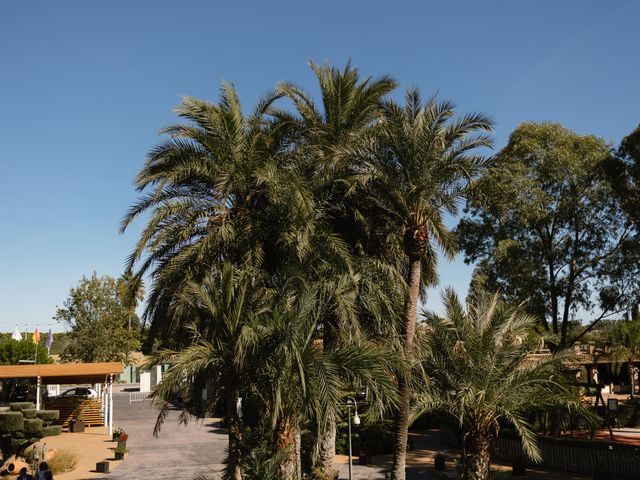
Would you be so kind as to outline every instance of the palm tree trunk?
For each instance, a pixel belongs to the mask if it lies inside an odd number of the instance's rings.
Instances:
[[[464,436],[462,458],[462,466],[463,470],[462,477],[463,480],[488,480],[490,473],[490,446],[491,434],[486,432],[478,431],[468,431]]]
[[[319,435],[318,452],[318,457],[316,465],[322,472],[326,478],[333,479],[338,477],[338,472],[335,468],[335,453],[336,431],[336,414],[335,410],[331,409],[326,412],[327,420],[323,430]],[[325,319],[325,329],[323,337],[323,351],[330,352],[335,348],[336,340],[336,331],[333,327],[334,323],[332,318],[327,316]]]
[[[336,431],[336,419],[334,410],[327,412],[327,422],[325,427],[320,436],[319,443],[319,452],[317,466],[322,471],[326,478],[334,479],[338,477],[338,472],[335,468],[335,453]]]
[[[406,455],[409,423],[410,401],[410,371],[406,371],[404,376],[399,379],[400,406],[396,418],[394,451],[392,471],[392,479],[397,480],[406,480]],[[410,267],[408,283],[409,291],[405,308],[404,329],[404,352],[405,360],[410,363],[413,355],[413,344],[417,319],[417,308],[420,291],[421,275],[421,263],[419,258],[410,258]]]
[[[238,416],[237,407],[237,394],[232,394],[227,399],[227,411],[228,433],[228,472],[230,480],[242,480],[241,465],[241,448],[242,434],[241,421]]]
[[[286,455],[280,466],[281,475],[284,480],[300,480],[301,476],[301,465],[300,446],[301,434],[297,421],[290,417],[283,417],[277,423],[274,435],[274,444],[278,450],[286,452]]]
[[[629,374],[630,380],[630,399],[633,400],[634,398],[635,383],[634,372],[634,368],[632,360],[631,359],[628,363]]]

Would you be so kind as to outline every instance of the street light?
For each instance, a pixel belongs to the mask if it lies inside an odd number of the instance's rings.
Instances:
[[[352,448],[351,425],[352,421],[355,426],[359,426],[361,422],[358,414],[357,407],[357,401],[352,397],[347,398],[348,416],[348,451],[349,461],[348,465],[349,469],[349,480],[352,480]],[[355,412],[353,419],[351,417],[351,407],[354,406]]]

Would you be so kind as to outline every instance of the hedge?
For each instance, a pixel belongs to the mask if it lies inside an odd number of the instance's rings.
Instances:
[[[29,409],[35,409],[35,405],[31,402],[14,402],[9,405],[11,410],[14,411],[21,411]]]
[[[32,419],[36,418],[37,414],[37,410],[33,409],[26,409],[21,411],[24,417],[28,419]]]
[[[24,419],[24,429],[25,433],[28,433],[36,435],[40,435],[44,424],[43,420],[35,418],[37,419]]]
[[[60,425],[50,425],[52,426],[47,426],[42,428],[41,433],[42,437],[56,436],[61,434],[62,432],[62,426]]]
[[[37,412],[37,417],[41,419],[46,421],[50,421],[57,420],[59,417],[59,411],[57,410],[41,410]]]
[[[13,432],[19,430],[23,430],[24,426],[24,418],[21,412],[0,412],[0,432],[4,432],[6,433]]]

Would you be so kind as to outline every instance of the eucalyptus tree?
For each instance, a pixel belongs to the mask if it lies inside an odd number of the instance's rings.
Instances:
[[[521,439],[524,453],[535,461],[541,458],[532,427],[527,420],[527,413],[533,409],[559,407],[581,409],[579,400],[567,387],[561,368],[562,361],[567,359],[567,351],[545,356],[532,356],[542,345],[543,340],[535,330],[537,320],[520,309],[502,302],[498,294],[478,293],[463,305],[451,289],[443,293],[445,312],[441,315],[430,313],[426,315],[427,328],[423,332],[423,352],[430,381],[423,396],[419,399],[418,408],[424,411],[438,412],[450,415],[461,426],[463,442],[461,458],[463,471],[462,479],[468,480],[487,480],[490,476],[490,442],[499,432],[504,422],[514,427]]]
[[[296,157],[312,191],[316,207],[321,214],[316,219],[317,228],[325,230],[345,247],[347,256],[342,255],[339,261],[326,261],[326,254],[316,256],[315,267],[307,270],[313,278],[333,278],[334,294],[331,299],[335,308],[326,311],[326,316],[322,320],[323,330],[322,335],[323,347],[328,351],[336,347],[343,339],[356,339],[363,323],[381,324],[381,318],[391,318],[393,310],[390,299],[393,288],[383,290],[377,282],[389,284],[389,271],[376,257],[385,252],[379,243],[375,252],[363,218],[369,215],[363,213],[367,206],[361,190],[361,168],[354,160],[341,154],[343,150],[361,142],[362,137],[368,134],[381,115],[381,100],[396,87],[396,82],[388,76],[361,78],[359,71],[349,63],[341,70],[325,64],[321,66],[312,62],[310,65],[318,81],[320,100],[316,103],[310,94],[293,83],[282,83],[277,90],[291,100],[297,112],[289,118],[290,123],[297,125],[294,141]],[[335,440],[335,405],[329,405],[326,425],[320,442],[318,465],[329,477],[334,470]]]
[[[378,203],[378,216],[369,220],[387,231],[388,250],[396,255],[395,263],[402,273],[405,295],[401,329],[405,359],[409,367],[404,375],[399,377],[400,407],[397,414],[393,468],[393,479],[404,480],[410,408],[411,365],[419,299],[426,301],[424,288],[437,283],[437,248],[448,258],[452,258],[455,252],[454,238],[445,225],[445,214],[456,215],[461,201],[465,199],[470,185],[489,168],[489,158],[478,153],[478,149],[491,147],[492,122],[485,114],[475,113],[456,118],[454,104],[449,101],[438,102],[435,97],[423,102],[417,89],[407,90],[404,106],[388,99],[382,102],[383,116],[374,136],[351,154],[371,159],[368,172],[371,191]]]
[[[243,426],[237,406],[242,391],[247,388],[255,365],[254,358],[259,346],[257,319],[261,312],[261,302],[250,285],[252,281],[251,276],[233,267],[230,262],[225,262],[216,275],[207,276],[201,283],[191,283],[172,307],[172,315],[189,326],[191,344],[182,350],[162,349],[153,358],[152,364],[171,363],[171,367],[153,393],[154,402],[160,411],[153,434],[158,434],[170,406],[179,396],[187,401],[181,418],[186,422],[189,410],[193,412],[200,399],[202,389],[206,388],[209,395],[199,410],[202,414],[214,411],[215,403],[223,401],[228,427],[228,456],[226,477],[232,480],[241,480]]]
[[[189,282],[202,280],[223,261],[252,268],[269,267],[277,258],[301,251],[307,246],[304,228],[307,216],[314,212],[312,198],[307,194],[294,165],[287,162],[287,122],[278,121],[279,112],[273,105],[278,96],[272,93],[264,97],[250,114],[244,114],[235,87],[223,83],[218,104],[185,96],[175,113],[187,122],[169,126],[162,131],[170,137],[151,151],[135,182],[142,198],[128,210],[121,227],[123,232],[139,215],[146,212],[150,215],[128,262],[128,269],[137,268],[137,275],[150,274],[152,281],[144,319],[151,322],[150,337],[159,336],[174,341],[185,340],[184,331],[168,312],[172,304]]]

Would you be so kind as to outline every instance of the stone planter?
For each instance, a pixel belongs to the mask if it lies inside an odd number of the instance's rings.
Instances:
[[[80,433],[84,432],[85,428],[85,423],[81,420],[74,420],[69,423],[69,432],[74,433]]]

